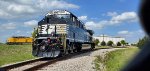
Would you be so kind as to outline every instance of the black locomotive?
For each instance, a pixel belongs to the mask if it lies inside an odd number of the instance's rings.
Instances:
[[[92,41],[93,31],[91,30],[86,29],[85,25],[74,15],[70,12],[65,10],[53,10],[46,14],[46,15],[42,20],[38,22],[38,26],[36,30],[36,37],[34,39],[32,46],[33,50],[32,53],[34,56],[43,57],[56,57],[70,53],[77,52],[81,51],[82,47],[82,44],[89,44],[91,45],[91,49],[95,48],[95,44]]]

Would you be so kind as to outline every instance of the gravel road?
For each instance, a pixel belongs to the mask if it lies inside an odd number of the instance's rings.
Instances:
[[[86,53],[72,57],[72,58],[65,60],[56,62],[55,64],[49,65],[47,67],[43,68],[40,70],[37,71],[96,71],[92,68],[94,67],[93,61],[94,61],[96,57],[94,57],[100,55],[103,59],[105,55],[105,54],[111,51],[117,50],[120,49],[124,49],[122,48],[113,48],[109,49],[102,49],[87,53]]]

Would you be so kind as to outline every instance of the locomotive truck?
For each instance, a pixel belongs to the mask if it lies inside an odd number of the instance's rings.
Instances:
[[[70,12],[66,10],[51,10],[53,11],[49,11],[42,20],[38,22],[38,26],[34,31],[36,32],[36,36],[34,38],[32,45],[32,53],[34,56],[41,57],[56,57],[64,55],[69,53],[80,52],[82,48],[82,44],[87,44],[91,45],[90,48],[93,49],[95,48],[95,44],[92,41],[93,38],[92,37],[94,33],[92,30],[86,29],[86,28],[82,21],[79,20],[75,15]]]

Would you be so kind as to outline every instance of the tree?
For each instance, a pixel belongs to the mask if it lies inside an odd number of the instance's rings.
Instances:
[[[126,44],[125,40],[121,40],[121,44],[124,46]]]
[[[110,46],[114,45],[113,44],[113,41],[108,41],[107,45]]]
[[[32,33],[32,37],[35,38],[38,32],[36,31],[39,30],[34,28],[34,31]]]
[[[102,41],[101,44],[102,46],[106,46],[106,42],[104,41]]]
[[[129,45],[129,43],[126,43],[126,45]]]
[[[131,44],[131,46],[137,46],[137,44],[133,44],[135,43]]]
[[[149,41],[149,37],[148,36],[144,36],[141,40],[140,38],[137,44],[137,47],[142,48],[143,47],[145,43]]]
[[[95,45],[98,45],[99,41],[97,38],[96,40],[94,40]]]
[[[117,42],[117,46],[121,46],[121,43],[119,42]]]

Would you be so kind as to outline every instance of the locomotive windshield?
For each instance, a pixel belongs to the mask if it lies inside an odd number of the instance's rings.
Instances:
[[[56,18],[60,18],[63,19],[64,18],[65,19],[70,18],[70,15],[65,15],[60,14],[56,15]]]
[[[54,18],[57,19],[69,19],[70,17],[70,15],[66,14],[56,14],[52,15],[46,16],[47,17],[50,19]]]

